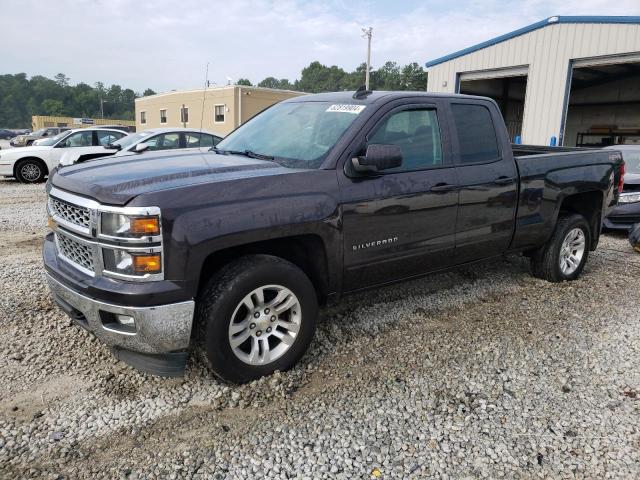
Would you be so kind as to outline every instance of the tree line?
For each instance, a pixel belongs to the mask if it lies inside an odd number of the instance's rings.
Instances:
[[[37,75],[30,78],[24,73],[0,75],[0,127],[13,128],[31,128],[31,115],[43,115],[94,118],[100,118],[102,109],[106,118],[133,120],[135,113],[134,100],[142,95],[128,88],[123,89],[120,85],[105,86],[101,81],[91,86],[82,82],[75,85],[70,85],[70,79],[61,73],[52,79]],[[148,89],[142,93],[143,96],[155,94],[154,90]]]
[[[70,79],[61,72],[52,79],[38,75],[28,78],[25,73],[0,75],[0,127],[11,128],[31,128],[31,115],[43,115],[94,118],[101,118],[103,108],[105,118],[133,120],[135,116],[135,98],[156,94],[152,89],[147,89],[140,94],[128,88],[123,89],[120,85],[105,86],[101,81],[91,86],[82,82],[75,85],[70,85]],[[302,70],[300,78],[291,82],[287,79],[280,79],[270,76],[259,82],[256,87],[293,90],[309,93],[350,90],[354,90],[365,83],[366,64],[362,64],[353,71],[349,72],[337,66],[326,66],[315,60]],[[414,62],[403,66],[388,60],[380,68],[370,71],[370,88],[376,90],[410,90],[425,91],[427,86],[427,74],[420,65]],[[252,86],[251,82],[244,77],[237,81],[238,85]]]
[[[257,87],[292,90],[310,93],[317,93],[334,91],[353,90],[365,84],[366,63],[359,65],[354,71],[348,72],[337,66],[326,66],[316,60],[302,70],[300,79],[291,82],[287,79],[279,79],[270,76],[257,83]],[[392,61],[387,61],[379,68],[375,70],[370,70],[370,88],[374,90],[403,90],[426,91],[427,85],[427,74],[421,66],[415,62],[402,66]],[[253,86],[247,78],[242,78],[237,81],[238,85]]]

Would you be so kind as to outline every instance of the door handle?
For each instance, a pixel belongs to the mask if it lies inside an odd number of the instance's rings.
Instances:
[[[432,192],[448,192],[456,189],[455,185],[443,183],[439,183],[431,187],[430,190]]]
[[[502,176],[498,178],[492,183],[499,185],[506,185],[510,184],[514,182],[515,178]]]

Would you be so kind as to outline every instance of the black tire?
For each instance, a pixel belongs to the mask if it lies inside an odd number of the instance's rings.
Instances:
[[[588,259],[590,245],[591,243],[591,233],[589,225],[585,218],[581,215],[577,214],[570,214],[559,217],[554,231],[551,237],[545,245],[536,251],[531,257],[531,268],[533,276],[544,279],[551,282],[557,282],[574,280],[580,275]],[[569,274],[565,274],[562,270],[560,264],[560,256],[563,243],[568,234],[576,228],[582,230],[585,240],[584,252],[577,268]]]
[[[197,334],[201,337],[195,340],[203,348],[207,365],[221,379],[235,383],[245,383],[272,373],[277,370],[284,371],[294,366],[307,350],[314,336],[318,311],[318,302],[315,290],[309,278],[297,267],[284,259],[267,255],[252,255],[242,257],[224,267],[211,278],[199,296],[196,316]],[[301,319],[298,331],[293,342],[280,357],[269,363],[254,365],[245,362],[234,353],[229,337],[229,330],[233,315],[242,300],[254,290],[267,285],[276,285],[284,287],[292,292],[299,302]],[[248,339],[250,345],[257,341],[254,330],[254,339]]]
[[[16,178],[22,183],[39,183],[44,181],[46,174],[46,168],[40,160],[32,158],[28,158],[19,161],[16,165]]]
[[[30,140],[26,142],[25,146],[32,146],[32,145],[34,142],[34,140]]]

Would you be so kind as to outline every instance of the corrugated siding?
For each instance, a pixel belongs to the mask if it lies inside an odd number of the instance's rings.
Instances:
[[[571,60],[601,56],[640,52],[640,24],[590,24],[578,23],[550,25],[526,34],[429,68],[428,91],[454,93],[456,85],[456,77],[458,73],[506,68],[527,64],[529,68],[522,133],[523,141],[527,143],[548,144],[552,136],[559,137],[560,133],[566,86],[569,65]]]

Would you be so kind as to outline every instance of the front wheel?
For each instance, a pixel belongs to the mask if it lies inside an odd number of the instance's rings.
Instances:
[[[16,178],[22,183],[38,183],[44,181],[45,175],[45,170],[41,162],[35,159],[26,159],[19,162],[16,167]]]
[[[310,280],[298,267],[283,259],[267,255],[252,255],[243,257],[228,265],[212,279],[204,289],[199,300],[197,322],[200,327],[207,363],[214,373],[225,380],[237,383],[244,383],[272,373],[276,370],[284,371],[292,367],[302,356],[310,344],[315,332],[318,304],[315,290]]]
[[[532,272],[534,276],[553,282],[567,281],[576,279],[581,273],[587,261],[591,239],[589,224],[583,216],[578,213],[559,217],[554,232],[548,242],[531,256]]]

